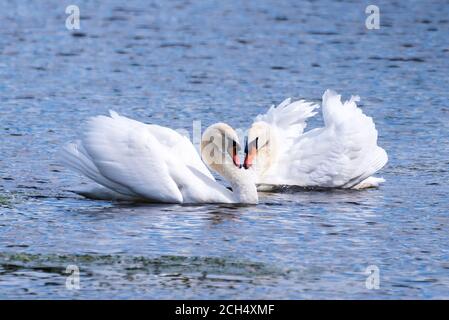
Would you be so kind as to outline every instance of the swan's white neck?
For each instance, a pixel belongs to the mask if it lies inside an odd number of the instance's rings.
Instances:
[[[258,198],[257,189],[255,183],[255,175],[253,169],[246,170],[242,168],[238,168],[232,164],[228,165],[225,165],[221,168],[224,169],[220,173],[231,185],[233,192],[233,196],[236,203],[253,204],[258,204]]]
[[[258,198],[257,189],[255,183],[255,173],[251,170],[237,167],[233,158],[235,155],[238,138],[234,130],[224,123],[217,123],[207,128],[202,137],[201,148],[201,152],[202,158],[209,167],[217,172],[231,184],[233,190],[230,201],[235,203],[254,204],[258,204]],[[226,139],[232,141],[231,148],[225,146]]]

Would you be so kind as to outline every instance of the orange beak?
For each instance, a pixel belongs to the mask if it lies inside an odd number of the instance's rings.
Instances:
[[[237,167],[241,167],[240,162],[239,156],[237,154],[235,150],[234,150],[232,158],[233,160],[234,165]]]
[[[243,165],[245,169],[249,169],[253,164],[255,156],[256,158],[257,153],[257,149],[255,145],[252,145],[247,151],[244,162],[244,165]]]

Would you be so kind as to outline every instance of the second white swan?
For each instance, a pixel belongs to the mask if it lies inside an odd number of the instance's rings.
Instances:
[[[360,97],[353,97],[348,101],[341,103],[341,96],[328,89],[324,94],[322,99],[323,109],[322,109],[325,127],[313,129],[303,134],[307,119],[316,114],[315,110],[319,106],[303,100],[292,102],[289,98],[276,107],[271,107],[266,114],[258,115],[249,131],[246,146],[246,157],[244,163],[245,168],[252,167],[256,172],[258,188],[265,189],[275,185],[292,185],[306,187],[353,188],[357,189],[377,186],[385,180],[371,176],[386,164],[388,160],[385,150],[377,145],[377,132],[372,118],[366,116],[356,104]]]

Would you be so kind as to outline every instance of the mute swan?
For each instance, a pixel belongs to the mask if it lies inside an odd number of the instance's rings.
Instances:
[[[259,201],[254,181],[255,177],[252,171],[242,169],[238,159],[237,151],[240,146],[237,135],[231,127],[222,123],[215,124],[206,129],[202,137],[202,155],[205,162],[227,180],[232,186],[232,192],[217,182],[200,158],[193,145],[188,138],[171,129],[156,125],[148,125],[128,118],[111,111],[109,116],[97,116],[89,119],[81,140],[67,145],[63,148],[62,157],[64,164],[103,186],[84,193],[93,197],[118,199],[137,200],[165,203],[236,203],[255,204]]]
[[[323,115],[325,126],[302,133],[306,126],[306,120],[316,114],[315,110],[319,106],[302,100],[293,102],[288,98],[276,107],[272,106],[267,113],[256,117],[255,121],[249,131],[245,147],[246,156],[244,163],[245,169],[253,166],[257,176],[256,180],[259,190],[275,185],[293,185],[307,187],[353,188],[357,189],[377,186],[385,180],[381,178],[370,177],[376,172],[382,168],[388,160],[386,152],[377,145],[377,133],[372,118],[366,116],[356,104],[360,97],[353,97],[342,104],[340,95],[328,89],[323,96]]]

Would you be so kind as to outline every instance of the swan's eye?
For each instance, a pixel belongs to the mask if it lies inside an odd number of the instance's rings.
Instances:
[[[240,151],[241,147],[239,143],[236,140],[228,139],[227,148],[228,153],[232,154],[236,154]]]
[[[238,151],[242,150],[241,149],[240,143],[239,145],[234,139],[233,141],[233,147]]]

